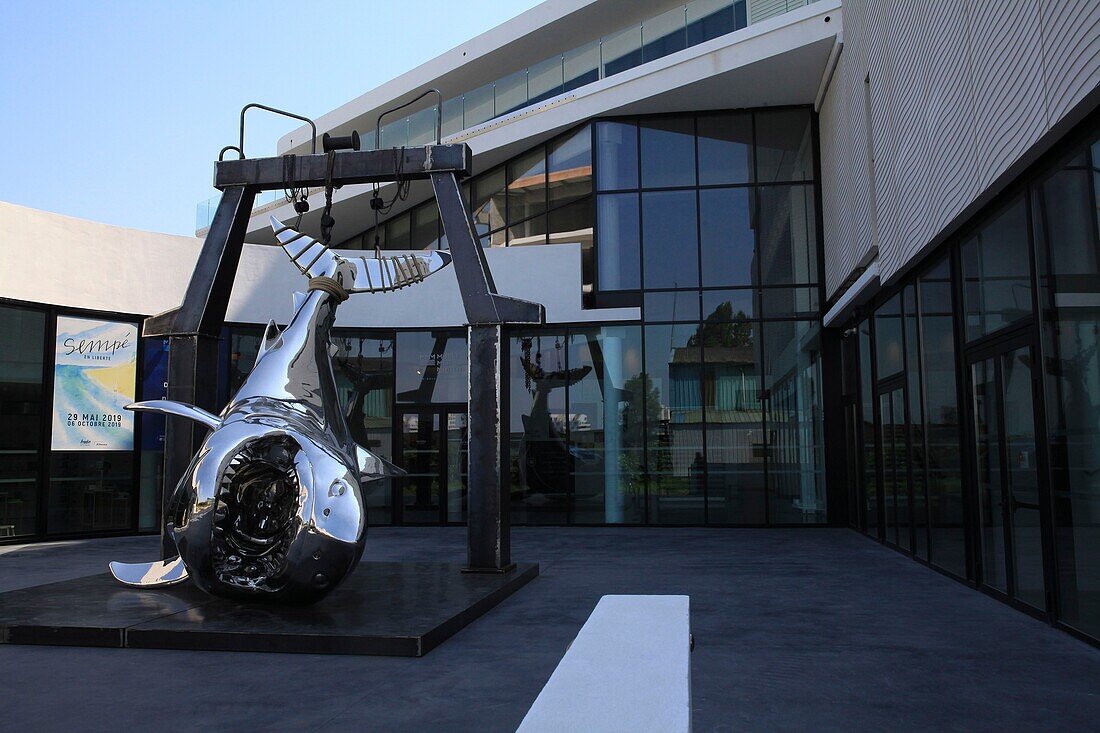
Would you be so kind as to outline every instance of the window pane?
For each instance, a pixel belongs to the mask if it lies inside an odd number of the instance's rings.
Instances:
[[[699,192],[699,206],[703,286],[728,286],[756,284],[756,237],[752,225],[750,189],[706,189]]]
[[[545,214],[508,227],[508,246],[514,246],[543,245],[547,240],[547,218]]]
[[[768,438],[769,519],[773,523],[819,523],[825,521],[824,453],[821,398],[819,323],[811,321],[766,322],[763,327],[763,360],[765,371],[764,386],[768,393],[766,422]]]
[[[596,124],[597,147],[597,181],[599,190],[616,190],[638,188],[638,131],[634,124],[615,122],[600,122]]]
[[[799,109],[756,113],[757,180],[761,182],[806,181],[812,180],[814,154],[809,110]]]
[[[959,412],[957,400],[954,337],[949,267],[946,261],[942,261],[933,270],[919,280],[920,321],[922,337],[922,371],[924,382],[924,408],[930,520],[931,524],[931,557],[933,564],[960,577],[966,577],[961,459],[960,452]]]
[[[509,223],[514,223],[546,212],[546,159],[544,150],[540,145],[538,149],[521,157],[508,165],[508,185],[507,202]]]
[[[604,36],[600,45],[603,71],[603,78],[634,67],[640,65],[643,61],[641,46],[641,25],[634,25],[623,30]]]
[[[680,6],[648,20],[644,21],[642,25],[643,55],[645,62],[658,59],[685,48],[686,42],[685,22],[686,18],[684,7]]]
[[[1033,311],[1026,215],[1024,199],[1020,198],[962,245],[962,264],[967,321],[967,339],[970,340],[990,333],[1031,315]]]
[[[566,338],[563,332],[543,331],[520,332],[510,339],[509,392],[509,427],[512,520],[518,523],[537,524],[542,523],[563,524],[567,521],[569,488],[574,454],[569,450],[566,401],[566,384],[571,380],[566,368]]]
[[[47,520],[47,533],[53,534],[88,533],[133,529],[132,513],[135,497],[133,477],[134,454],[130,452],[106,452],[54,451],[50,461],[49,512]]]
[[[440,225],[438,207],[433,199],[426,204],[415,208],[412,213],[412,230],[410,248],[416,250],[435,249],[438,245]]]
[[[598,196],[598,245],[599,289],[604,291],[640,289],[640,222],[638,194],[614,194]]]
[[[563,56],[555,56],[542,62],[530,66],[528,70],[528,104],[535,104],[563,93]]]
[[[257,326],[234,326],[231,331],[229,341],[228,395],[227,399],[232,397],[241,387],[255,364],[263,336],[264,328]]]
[[[468,387],[467,374],[467,352],[465,335],[459,332],[439,330],[435,331],[403,331],[397,333],[396,378],[397,402],[421,404],[454,402],[466,404]]]
[[[698,258],[696,208],[696,191],[650,192],[642,194],[644,279],[646,288],[681,288],[698,286]]]
[[[591,248],[593,233],[593,202],[591,196],[560,208],[553,209],[549,214],[550,243],[569,242],[579,242],[586,249]]]
[[[688,321],[697,322],[700,318],[699,292],[693,290],[667,292],[651,292],[645,294],[643,315],[646,321]]]
[[[699,173],[700,185],[749,183],[752,179],[752,116],[748,113],[699,116],[698,121]]]
[[[0,306],[0,338],[6,346],[0,354],[0,539],[35,533],[38,510],[38,479],[42,449],[43,361],[45,338],[45,314],[39,311]]]
[[[688,325],[645,326],[645,350],[646,382],[644,386],[649,484],[650,524],[702,523],[705,518],[705,467],[702,417],[701,350],[696,335],[697,327]]]
[[[549,243],[577,243],[581,244],[582,270],[582,287],[584,293],[590,293],[594,290],[595,274],[595,265],[593,253],[593,226],[594,222],[593,199],[589,197],[550,211],[548,216],[549,224]]]
[[[1055,550],[1058,567],[1058,606],[1061,620],[1093,636],[1100,637],[1100,505],[1100,295],[1100,241],[1097,236],[1100,213],[1100,143],[1093,143],[1035,188],[1036,249],[1040,253],[1044,336],[1046,343],[1046,400]]]
[[[640,124],[641,144],[641,179],[643,188],[657,188],[695,185],[695,152],[694,123],[691,118],[662,118],[645,121]]]
[[[928,560],[928,516],[925,471],[924,427],[920,375],[919,320],[915,285],[909,284],[904,291],[904,319],[906,354],[906,381],[910,411],[909,422],[910,454],[909,463],[912,468],[912,518],[914,533],[914,554],[923,559]]]
[[[729,290],[703,291],[703,314],[706,319],[726,322],[730,321],[752,319],[756,312],[755,295],[757,291],[750,289],[735,289]]]
[[[813,190],[812,186],[773,186],[756,189],[760,202],[759,246],[761,259],[761,284],[765,286],[817,283],[818,248]]]
[[[386,223],[386,241],[387,249],[394,250],[407,250],[411,248],[411,220],[408,213],[399,215]]]
[[[703,344],[703,398],[706,420],[706,457],[708,492],[708,522],[714,524],[762,524],[766,522],[764,464],[765,460],[762,404],[759,389],[761,372],[757,324],[727,318],[725,308],[718,317],[710,316],[699,330],[698,339]]]
[[[579,199],[591,193],[592,183],[591,129],[586,126],[567,138],[551,145],[548,158],[550,197],[550,206],[557,206]]]
[[[862,464],[860,474],[860,481],[863,498],[863,518],[868,534],[874,537],[880,537],[878,514],[878,493],[873,392],[873,375],[871,349],[870,320],[866,319],[859,324],[859,365],[861,398],[860,433],[862,437]]]
[[[641,328],[636,326],[609,326],[575,331],[570,335],[568,405],[571,466],[573,473],[574,508],[573,521],[577,523],[641,523],[644,519],[644,474],[642,403],[643,395]]]
[[[334,374],[341,405],[344,409],[352,440],[387,460],[393,460],[392,441],[392,405],[394,401],[394,339],[388,335],[380,337],[361,336],[339,332],[331,339],[338,350],[333,359]],[[392,520],[392,482],[388,478],[369,482],[363,485],[368,511],[368,521],[372,524],[389,524]]]
[[[900,303],[900,296],[896,295],[878,309],[875,314],[875,333],[877,368],[877,376],[880,380],[894,375],[901,371],[903,363],[902,344],[902,327]]]
[[[139,511],[138,530],[158,530],[160,525],[161,503],[163,495],[163,461],[166,420],[164,416],[153,413],[144,413],[140,421]],[[167,371],[169,340],[160,338],[143,339],[143,359],[141,383],[141,400],[167,399]]]
[[[817,286],[804,287],[765,288],[761,290],[761,314],[763,318],[768,319],[817,316],[820,312],[819,305],[819,292]]]
[[[505,225],[505,169],[501,167],[475,178],[472,184],[473,193],[471,207],[476,228],[479,235],[483,235],[501,228]]]

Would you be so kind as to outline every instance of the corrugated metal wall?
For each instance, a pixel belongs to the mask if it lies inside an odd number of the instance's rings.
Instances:
[[[826,282],[830,298],[849,277],[857,263],[877,244],[881,276],[888,280],[1100,82],[1100,2],[1093,0],[967,0],[958,3],[932,0],[847,0],[844,5],[844,49],[820,112]],[[869,181],[866,99],[869,95],[874,157],[874,193]],[[874,241],[872,221],[877,213],[878,241]]]

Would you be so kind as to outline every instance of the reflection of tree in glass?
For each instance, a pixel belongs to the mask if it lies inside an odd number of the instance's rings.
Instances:
[[[646,423],[654,431],[659,424],[661,416],[661,392],[647,374],[639,374],[632,377],[625,382],[623,390],[626,401],[621,413],[623,445],[640,446],[644,444]],[[636,487],[640,490],[644,467],[641,456],[635,451],[623,451],[620,455],[620,466],[623,474],[628,480],[631,487]],[[649,471],[669,470],[670,459],[666,451],[651,451]]]
[[[731,302],[727,301],[717,306],[713,312],[707,316],[687,342],[687,346],[693,347],[697,346],[724,347],[749,346],[753,344],[753,330],[746,314],[741,310],[734,314]]]

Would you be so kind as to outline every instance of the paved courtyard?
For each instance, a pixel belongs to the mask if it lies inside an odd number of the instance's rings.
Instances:
[[[540,561],[542,576],[439,648],[421,659],[15,646],[0,645],[0,731],[106,730],[223,731],[513,731],[602,594],[612,593],[673,593],[690,595],[695,646],[692,662],[695,731],[840,730],[1096,730],[1100,723],[1100,651],[845,529],[599,529],[519,528],[513,532],[514,559]],[[0,549],[0,592],[104,571],[109,559],[141,560],[156,552],[157,539],[143,537]],[[464,560],[464,528],[380,528],[370,530],[368,558]]]

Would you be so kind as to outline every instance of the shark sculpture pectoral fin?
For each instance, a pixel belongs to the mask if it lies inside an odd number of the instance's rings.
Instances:
[[[109,563],[110,571],[115,579],[125,585],[146,588],[173,585],[187,580],[188,574],[181,557],[176,557],[170,560],[145,563],[125,563],[114,561]]]
[[[206,426],[212,430],[217,429],[221,424],[221,420],[216,416],[200,408],[169,400],[152,400],[134,403],[126,406],[126,409],[137,412],[155,412],[190,419]]]
[[[378,456],[364,447],[356,445],[356,455],[358,463],[361,481],[365,482],[387,478],[401,477],[407,475],[405,470]]]

